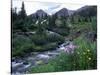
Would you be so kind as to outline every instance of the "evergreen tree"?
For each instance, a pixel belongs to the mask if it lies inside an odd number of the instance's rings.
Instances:
[[[26,14],[24,3],[25,2],[22,2],[22,6],[21,11],[20,10],[19,16],[21,19],[25,19],[27,15]]]
[[[22,2],[22,5],[21,10],[18,15],[18,19],[16,25],[15,23],[17,31],[18,29],[24,32],[27,31],[28,27],[27,26],[27,21],[28,23],[27,18],[27,14],[26,14],[24,2]]]

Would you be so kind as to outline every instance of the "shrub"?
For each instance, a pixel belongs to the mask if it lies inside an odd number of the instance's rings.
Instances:
[[[38,34],[34,34],[31,38],[33,42],[37,45],[42,45],[48,43],[45,37],[45,35]]]
[[[63,36],[67,36],[70,32],[70,28],[56,28],[54,29],[53,30],[53,31]]]
[[[43,45],[54,42],[59,43],[63,43],[64,41],[64,37],[61,36],[57,34],[53,33],[54,34],[44,34],[40,35],[42,34],[37,34],[33,35],[31,39],[32,39],[33,42],[37,45]]]
[[[49,44],[41,45],[34,45],[33,48],[35,52],[41,52],[51,50],[53,50],[59,45],[55,43],[47,43]]]
[[[50,42],[58,42],[59,44],[59,42],[63,43],[64,41],[64,37],[58,34],[54,33],[52,34],[50,34],[46,36],[47,41]]]
[[[49,34],[36,34],[29,36],[15,34],[13,35],[12,46],[13,44],[12,52],[12,56],[16,57],[17,56],[21,56],[21,57],[26,55],[27,54],[31,52],[41,52],[49,50],[53,50],[57,47],[59,43],[63,43],[64,42],[64,38],[62,36],[53,34],[47,35]]]
[[[12,56],[23,56],[25,53],[33,51],[32,50],[32,45],[33,47],[34,43],[32,43],[31,39],[23,35],[15,35],[17,36],[13,38],[12,43],[13,46],[12,51]]]
[[[88,42],[85,38],[84,40],[82,37],[80,37],[76,39],[75,38],[74,43],[78,45],[79,47],[74,50],[76,51],[72,54],[67,54],[64,52],[63,52],[56,58],[50,60],[48,64],[43,65],[36,67],[32,68],[30,72],[33,73],[49,72],[66,71],[79,70],[85,70],[96,69],[97,67],[97,60],[96,56],[97,58],[96,51],[96,42],[90,43],[92,42]]]

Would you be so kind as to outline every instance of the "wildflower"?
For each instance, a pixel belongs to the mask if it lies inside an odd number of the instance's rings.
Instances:
[[[88,59],[89,60],[91,60],[90,56]]]
[[[90,52],[89,48],[87,51],[88,52]]]
[[[83,52],[83,56],[84,55],[87,53]]]
[[[77,48],[77,46],[76,46],[71,43],[65,47],[65,51],[68,53],[74,53],[75,48]]]

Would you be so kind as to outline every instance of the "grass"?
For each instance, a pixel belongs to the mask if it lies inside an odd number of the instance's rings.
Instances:
[[[79,64],[80,69],[96,69],[97,65],[97,49],[96,45],[97,47],[96,43],[97,44],[95,40],[95,42],[91,42],[88,40],[83,36],[81,37],[80,37],[74,40],[75,44],[79,45],[79,47],[76,51],[77,54],[79,58],[78,57],[79,62],[78,60]]]
[[[36,34],[28,36],[15,34],[13,37],[13,41],[12,46],[13,44],[12,52],[12,56],[15,57],[22,57],[26,55],[27,53],[34,52],[41,52],[51,50],[57,49],[55,48],[59,46],[58,45],[64,42],[64,37],[61,36],[53,33],[53,34],[48,35],[46,34]]]
[[[90,41],[86,38],[85,34],[87,34],[89,32],[95,31],[95,33],[97,29],[96,28],[96,19],[94,18],[92,22],[81,22],[73,24],[71,29],[70,30],[70,34],[69,33],[66,29],[65,31],[64,28],[60,29],[55,29],[55,33],[57,30],[57,33],[64,35],[66,35],[68,33],[69,35],[76,36],[78,33],[76,32],[80,32],[79,33],[79,36],[73,39],[73,43],[78,46],[75,50],[76,51],[72,54],[70,54],[63,52],[56,58],[49,60],[49,63],[47,64],[43,64],[39,66],[35,67],[33,67],[30,71],[30,73],[34,73],[51,72],[65,71],[82,70],[87,70],[96,69],[97,67],[97,42],[95,41]],[[23,56],[28,53],[30,52],[34,52],[34,51],[38,52],[38,51],[42,52],[40,51],[45,51],[54,49],[60,44],[64,42],[64,37],[57,35],[51,34],[53,35],[38,34],[33,35],[28,37],[24,36],[20,36],[18,35],[13,38],[13,48],[12,55],[15,56]],[[41,64],[42,62],[40,61],[37,63]]]
[[[43,65],[36,67],[32,68],[30,72],[31,73],[36,73],[47,72],[51,72],[66,71],[81,70],[87,70],[96,69],[97,67],[97,57],[96,46],[96,42],[91,42],[86,40],[88,39],[86,39],[82,36],[78,37],[78,38],[74,40],[74,43],[79,47],[77,48],[76,48],[74,53],[72,54],[68,54],[64,52],[64,53],[62,52],[57,58],[50,60],[48,64]]]

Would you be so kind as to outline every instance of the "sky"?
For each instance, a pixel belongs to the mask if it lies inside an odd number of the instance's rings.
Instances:
[[[51,2],[44,2],[46,1],[42,2],[44,1],[41,2],[41,0],[36,0],[38,1],[34,0],[12,0],[12,7],[15,8],[16,7],[17,8],[17,12],[20,11],[22,5],[22,1],[24,1],[25,7],[25,8],[27,15],[29,15],[36,12],[37,10],[41,9],[48,13],[49,15],[53,14],[63,8],[66,8],[72,10],[76,10],[86,5],[82,4],[77,4],[73,3],[75,4],[71,3],[63,3],[59,2],[61,3]]]

